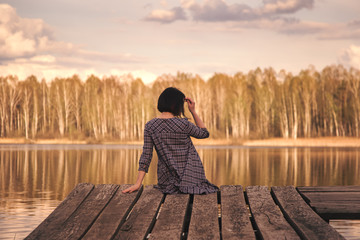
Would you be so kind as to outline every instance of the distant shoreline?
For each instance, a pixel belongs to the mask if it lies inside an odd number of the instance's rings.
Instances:
[[[360,138],[348,137],[322,137],[318,138],[301,138],[295,139],[273,138],[268,139],[248,140],[237,140],[215,139],[193,139],[194,145],[215,146],[250,146],[257,147],[255,146],[264,147],[360,147]],[[144,143],[141,141],[106,141],[84,140],[73,140],[64,138],[62,139],[45,139],[27,140],[23,138],[0,138],[0,144],[85,144],[104,144],[113,145],[117,144],[126,145],[141,145]]]

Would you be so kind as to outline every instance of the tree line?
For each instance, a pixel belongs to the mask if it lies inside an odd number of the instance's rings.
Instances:
[[[234,75],[216,73],[206,81],[199,76],[187,73],[178,72],[176,76],[170,75],[159,76],[151,85],[145,85],[142,80],[133,78],[125,80],[116,76],[100,78],[93,75],[82,81],[77,75],[67,78],[57,78],[48,83],[44,78],[40,81],[33,75],[21,81],[15,76],[0,77],[0,137],[23,137],[27,139],[46,138],[98,139],[131,140],[142,139],[144,124],[158,114],[156,108],[158,96],[167,87],[172,86],[176,87],[195,100],[198,113],[214,138],[238,139],[279,137],[288,138],[330,136],[348,136],[359,137],[360,109],[360,70],[353,68],[347,69],[340,65],[331,65],[318,72],[311,66],[296,75],[282,70],[277,73],[271,68],[250,70],[247,74],[239,72]]]

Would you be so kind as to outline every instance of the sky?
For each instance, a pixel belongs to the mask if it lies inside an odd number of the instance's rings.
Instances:
[[[180,72],[196,74],[207,80],[215,73],[224,73],[232,75],[238,72],[246,73],[259,67],[263,69],[271,67],[278,72],[283,69],[294,74],[313,65],[318,72],[328,65],[341,64],[347,67],[360,68],[360,0],[183,0],[106,0],[0,0],[0,76],[17,75],[21,81],[31,75],[50,81],[57,77],[69,77],[77,73],[83,81],[91,74],[101,77],[114,75],[139,77],[146,83],[150,83],[163,74],[175,75]]]

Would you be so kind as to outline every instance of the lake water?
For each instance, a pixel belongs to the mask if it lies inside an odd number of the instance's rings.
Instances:
[[[119,184],[132,183],[136,180],[137,174],[138,160],[142,151],[141,146],[119,145],[0,145],[0,239],[22,239],[30,233],[38,224],[46,218],[77,184],[83,182],[89,182],[94,184],[109,183]],[[280,186],[286,185],[307,186],[360,185],[360,149],[356,148],[272,148],[250,147],[208,147],[196,146],[204,165],[206,175],[209,180],[218,186],[235,184],[244,186],[255,185]],[[333,220],[329,223],[348,239],[360,239],[360,220]],[[149,171],[145,178],[144,184],[156,184],[156,153]]]

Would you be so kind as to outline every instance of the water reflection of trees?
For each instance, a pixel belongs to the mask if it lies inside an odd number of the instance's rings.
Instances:
[[[137,176],[138,161],[142,149],[89,149],[85,150],[75,149],[66,149],[48,150],[32,148],[28,149],[5,150],[0,151],[0,197],[16,199],[33,198],[63,200],[78,182],[90,182],[94,184],[106,184],[111,183],[118,184],[133,183]],[[203,161],[206,174],[209,180],[217,185],[232,184],[240,184],[244,186],[253,185],[288,185],[303,186],[326,185],[360,185],[360,158],[358,149],[316,148],[241,148],[217,149],[199,148],[199,154]],[[145,179],[145,184],[156,184],[156,153],[148,174]]]
[[[127,149],[113,150],[103,149],[81,150],[49,150],[24,149],[26,150],[1,151],[0,167],[1,187],[1,195],[5,194],[11,198],[19,198],[23,197],[47,199],[57,199],[62,200],[73,188],[77,183],[84,182],[90,182],[95,184],[108,183],[120,184],[133,182],[136,177],[137,161],[141,153],[140,149]],[[150,174],[149,179],[155,178]]]
[[[233,149],[200,149],[199,152],[203,161],[207,177],[215,183],[219,185],[226,184],[240,184],[244,186],[253,185],[270,185],[268,186],[281,185],[310,186],[324,185],[356,185],[360,184],[360,174],[359,167],[360,161],[359,154],[359,150],[351,149],[321,148],[235,148]]]

